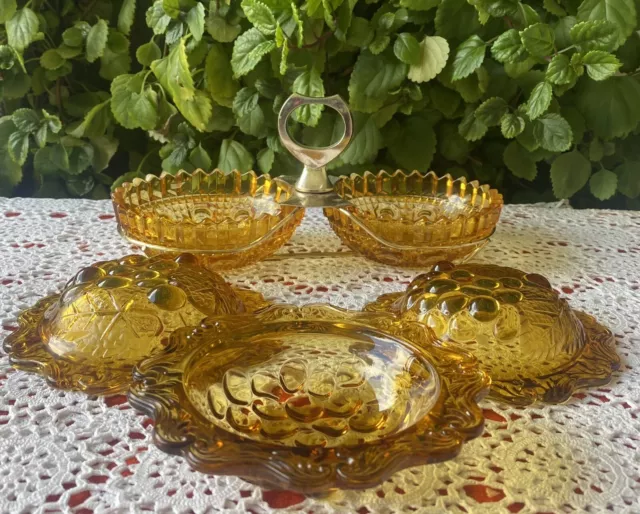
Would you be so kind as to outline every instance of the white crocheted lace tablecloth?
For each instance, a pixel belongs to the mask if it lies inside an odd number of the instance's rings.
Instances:
[[[0,357],[0,512],[223,512],[227,513],[285,511],[311,513],[352,512],[413,513],[450,512],[491,513],[640,512],[640,212],[588,211],[507,205],[494,239],[475,259],[544,274],[578,308],[593,314],[615,332],[623,365],[608,387],[578,393],[565,405],[519,409],[485,400],[486,429],[484,435],[466,444],[457,459],[437,465],[418,467],[398,473],[375,490],[339,492],[322,499],[262,490],[236,478],[203,475],[192,471],[182,459],[164,454],[151,445],[152,421],[131,409],[122,395],[105,399],[51,389],[39,377],[11,370],[6,356]],[[78,268],[132,252],[130,247],[119,238],[109,201],[0,199],[0,340],[15,327],[16,314],[43,296],[57,291]],[[416,273],[394,269],[349,254],[319,258],[315,252],[344,250],[319,212],[310,213],[283,252],[313,252],[307,259],[294,258],[264,262],[225,275],[229,281],[259,290],[267,296],[298,304],[321,301],[358,309],[382,293],[402,290]]]

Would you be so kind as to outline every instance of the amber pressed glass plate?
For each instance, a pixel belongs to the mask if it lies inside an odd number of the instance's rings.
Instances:
[[[383,295],[366,307],[366,311],[383,311],[403,314],[407,319],[415,319],[428,325],[447,347],[452,346],[472,352],[492,380],[491,397],[523,405],[539,401],[558,403],[567,400],[576,389],[605,384],[620,364],[612,333],[587,314],[572,310],[566,301],[557,294],[543,276],[501,266],[476,264],[455,265],[446,262],[436,265],[431,272],[417,276],[404,292]]]
[[[256,262],[273,253],[288,241],[304,217],[304,208],[280,204],[293,194],[293,186],[267,175],[257,176],[254,172],[242,173],[236,171],[226,174],[219,170],[208,173],[198,169],[192,174],[182,171],[174,176],[166,173],[160,176],[148,175],[145,180],[137,179],[118,188],[111,194],[120,233],[129,241],[140,246],[150,256],[161,254],[170,256],[188,252],[196,256],[200,265],[215,270],[236,268]]]
[[[503,206],[502,196],[494,189],[475,181],[467,182],[465,178],[454,179],[449,175],[439,177],[433,172],[422,174],[418,172],[406,173],[398,171],[392,174],[382,171],[377,174],[367,172],[363,175],[342,176],[335,184],[335,192],[342,198],[350,201],[351,206],[338,208],[326,208],[324,212],[335,232],[347,246],[368,258],[387,264],[406,267],[421,267],[430,266],[442,260],[461,262],[471,257],[484,246],[495,229]]]
[[[59,388],[84,391],[93,394],[113,394],[125,391],[131,382],[131,371],[134,364],[162,349],[170,332],[178,328],[199,323],[205,316],[249,312],[269,305],[259,293],[230,287],[219,275],[195,266],[194,256],[184,255],[172,260],[130,255],[117,260],[100,262],[80,270],[66,285],[61,293],[49,296],[19,315],[19,329],[5,339],[4,348],[15,368],[43,375],[49,383]]]
[[[454,458],[464,441],[480,434],[484,423],[477,402],[487,392],[489,381],[471,355],[433,345],[432,334],[422,324],[398,318],[392,314],[350,312],[322,304],[303,307],[271,306],[251,315],[209,317],[197,328],[176,330],[164,352],[141,363],[134,372],[134,382],[128,395],[131,405],[153,417],[155,423],[154,440],[161,449],[185,456],[193,467],[207,473],[237,475],[262,486],[291,489],[309,494],[322,493],[338,488],[354,489],[372,487],[402,468]]]

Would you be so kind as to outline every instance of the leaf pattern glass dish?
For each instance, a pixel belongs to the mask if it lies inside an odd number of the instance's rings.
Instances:
[[[463,442],[482,433],[483,417],[477,402],[487,392],[489,381],[472,356],[434,345],[431,332],[422,325],[385,313],[365,313],[340,309],[327,305],[294,306],[276,305],[252,315],[220,316],[205,319],[199,327],[176,330],[163,353],[144,361],[137,367],[129,394],[130,404],[154,418],[154,441],[162,450],[183,455],[194,468],[207,473],[236,475],[261,486],[290,489],[309,494],[324,493],[336,488],[351,489],[372,487],[402,468],[450,459],[458,453]]]
[[[19,329],[5,339],[4,348],[15,368],[40,374],[52,385],[64,389],[78,390],[93,394],[114,394],[124,392],[130,384],[132,367],[139,361],[161,350],[166,343],[166,338],[174,329],[195,324],[210,315],[248,312],[269,305],[259,293],[230,287],[219,275],[194,265],[196,261],[192,255],[184,254],[173,260],[130,255],[117,260],[98,262],[77,272],[60,293],[46,297],[19,315]]]
[[[423,175],[416,171],[409,173],[398,171],[392,174],[382,171],[377,174],[366,172],[362,176],[353,174],[349,177],[343,176],[335,183],[335,192],[342,198],[350,201],[350,206],[338,208],[328,208],[324,210],[333,230],[348,247],[370,259],[387,264],[406,267],[421,267],[430,266],[442,260],[463,261],[471,257],[484,246],[495,229],[503,204],[502,196],[494,189],[475,181],[467,182],[465,178],[453,179],[449,174],[439,178],[433,171]]]
[[[587,314],[571,309],[568,303],[555,292],[543,276],[511,268],[485,264],[467,264],[455,266],[447,261],[435,266],[430,272],[417,276],[404,292],[382,295],[364,310],[397,313],[408,319],[417,320],[429,326],[445,345],[472,352],[492,380],[491,397],[524,406],[538,400],[553,403],[565,401],[577,388],[606,384],[620,362],[615,350],[615,343],[612,333]]]
[[[277,250],[289,240],[304,216],[304,208],[280,204],[294,193],[291,185],[267,175],[256,176],[254,172],[241,173],[237,171],[226,174],[218,170],[208,173],[198,169],[192,174],[182,171],[174,176],[164,172],[159,178],[149,174],[145,180],[137,179],[118,188],[111,194],[120,233],[129,241],[139,246],[150,256],[162,254],[171,256],[186,252],[194,254],[200,265],[214,270],[229,269],[245,266],[263,259]]]

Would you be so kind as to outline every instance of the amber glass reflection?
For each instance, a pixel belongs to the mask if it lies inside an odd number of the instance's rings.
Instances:
[[[483,418],[476,402],[486,391],[488,381],[470,356],[433,346],[430,332],[419,323],[397,320],[394,315],[350,312],[323,305],[303,307],[274,306],[250,316],[208,317],[198,329],[183,329],[174,334],[164,354],[141,363],[129,396],[132,404],[155,418],[155,440],[162,449],[182,452],[197,470],[219,474],[235,474],[260,485],[293,489],[308,493],[324,492],[333,488],[363,488],[375,485],[400,468],[453,458],[463,441],[480,433]]]
[[[555,292],[544,277],[510,268],[491,265],[470,264],[455,266],[449,263],[441,263],[430,272],[416,277],[404,293],[385,295],[368,306],[367,310],[387,310],[400,313],[424,323],[431,328],[439,339],[472,352],[478,359],[481,366],[492,378],[492,395],[516,403],[526,404],[539,399],[551,402],[563,401],[579,386],[602,384],[610,379],[611,371],[619,365],[612,334],[589,316],[572,310],[566,301]]]

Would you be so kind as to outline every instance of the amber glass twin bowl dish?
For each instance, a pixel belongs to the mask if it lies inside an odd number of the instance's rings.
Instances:
[[[139,246],[150,256],[161,254],[172,256],[185,252],[195,255],[201,266],[216,270],[240,267],[259,261],[277,250],[289,240],[304,216],[304,208],[279,204],[292,196],[292,186],[268,175],[256,176],[255,172],[241,173],[237,171],[227,174],[218,170],[208,173],[198,169],[192,174],[182,171],[175,175],[164,173],[159,177],[148,175],[145,180],[137,179],[116,189],[112,195],[112,199],[120,233],[131,242]]]
[[[419,323],[399,319],[391,314],[347,311],[326,305],[301,306],[272,306],[251,315],[209,317],[197,328],[182,328],[173,334],[165,351],[138,365],[128,397],[133,406],[154,418],[154,440],[162,450],[183,455],[195,469],[212,474],[236,475],[261,486],[289,489],[308,494],[324,493],[336,488],[355,489],[375,486],[402,468],[445,460],[456,456],[463,442],[482,433],[483,415],[477,403],[487,392],[489,380],[469,354],[447,350],[434,344],[432,333]]]
[[[343,208],[326,208],[324,212],[335,232],[348,247],[370,259],[387,264],[406,267],[426,267],[442,260],[461,262],[469,258],[485,245],[495,229],[503,206],[502,196],[496,190],[475,181],[469,182],[464,178],[454,179],[449,175],[439,177],[433,172],[422,174],[416,171],[408,174],[399,170],[392,174],[382,171],[377,174],[366,172],[362,176],[354,174],[349,177],[340,177],[335,186],[335,192],[344,199],[350,201],[351,205]]]

